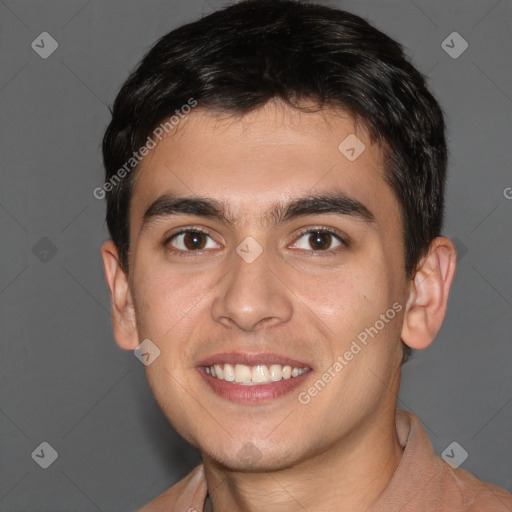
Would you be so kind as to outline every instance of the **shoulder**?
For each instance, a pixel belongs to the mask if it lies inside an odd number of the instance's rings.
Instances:
[[[377,512],[385,510],[400,510],[410,512],[428,511],[445,512],[512,512],[512,494],[504,489],[478,478],[461,467],[455,468],[434,452],[432,445],[420,421],[414,414],[404,411],[397,411],[396,424],[399,441],[404,449],[401,461],[391,481],[371,510]]]
[[[475,476],[462,468],[454,469],[449,468],[450,478],[454,484],[454,488],[461,494],[465,506],[464,510],[471,512],[508,512],[512,511],[512,494],[506,490],[491,483],[479,479]]]
[[[159,495],[150,502],[136,512],[170,512],[184,494],[195,494],[203,478],[203,465],[198,465],[188,475],[171,487]]]

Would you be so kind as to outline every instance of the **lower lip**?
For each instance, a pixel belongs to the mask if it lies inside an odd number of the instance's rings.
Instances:
[[[234,382],[230,382],[208,375],[203,367],[198,368],[200,375],[216,394],[230,401],[242,403],[263,403],[272,401],[290,393],[303,382],[310,375],[311,369],[299,376],[267,384],[248,385],[244,385]]]

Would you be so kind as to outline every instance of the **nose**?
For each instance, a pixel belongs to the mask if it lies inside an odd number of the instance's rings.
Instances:
[[[235,326],[244,331],[252,331],[286,322],[291,318],[293,312],[292,293],[278,273],[278,268],[271,268],[272,262],[267,252],[263,251],[254,261],[246,260],[234,252],[232,256],[232,268],[221,282],[211,307],[212,318],[227,327]]]

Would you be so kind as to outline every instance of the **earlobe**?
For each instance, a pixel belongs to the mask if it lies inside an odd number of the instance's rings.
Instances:
[[[437,237],[431,243],[428,254],[422,259],[412,282],[402,330],[402,341],[413,349],[425,349],[430,345],[439,331],[445,316],[450,289],[456,269],[456,253],[455,248],[451,240],[445,237]]]
[[[111,294],[112,302],[112,319],[114,334],[117,344],[122,348],[126,350],[134,350],[139,344],[136,322],[135,311],[129,286],[128,277],[119,264],[119,257],[117,248],[112,240],[108,240],[101,246],[101,252],[106,280]]]

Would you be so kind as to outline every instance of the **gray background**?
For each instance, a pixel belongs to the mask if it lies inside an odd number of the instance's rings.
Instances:
[[[105,204],[93,197],[92,190],[103,182],[99,142],[110,116],[108,110],[123,80],[157,38],[174,28],[224,5],[221,0],[131,1],[31,1],[0,0],[0,100],[0,238],[1,383],[0,394],[0,511],[128,511],[141,506],[187,473],[198,459],[197,453],[182,442],[167,423],[154,402],[138,359],[114,345],[110,321],[110,301],[98,249],[107,236],[104,220]],[[512,445],[511,306],[512,302],[511,255],[511,201],[504,196],[504,189],[512,187],[511,150],[512,73],[510,69],[512,4],[509,0],[471,1],[373,1],[325,1],[363,16],[405,45],[418,68],[429,76],[430,86],[446,112],[451,155],[445,234],[456,238],[460,259],[445,323],[433,347],[415,355],[405,366],[399,407],[413,411],[422,421],[438,454],[454,440],[470,454],[462,466],[482,479],[512,490]],[[30,454],[44,440],[58,452],[58,459],[45,471],[35,463]],[[441,42],[455,30],[470,44],[462,55],[454,60],[442,49]],[[60,46],[48,59],[42,59],[30,45],[45,30]]]

